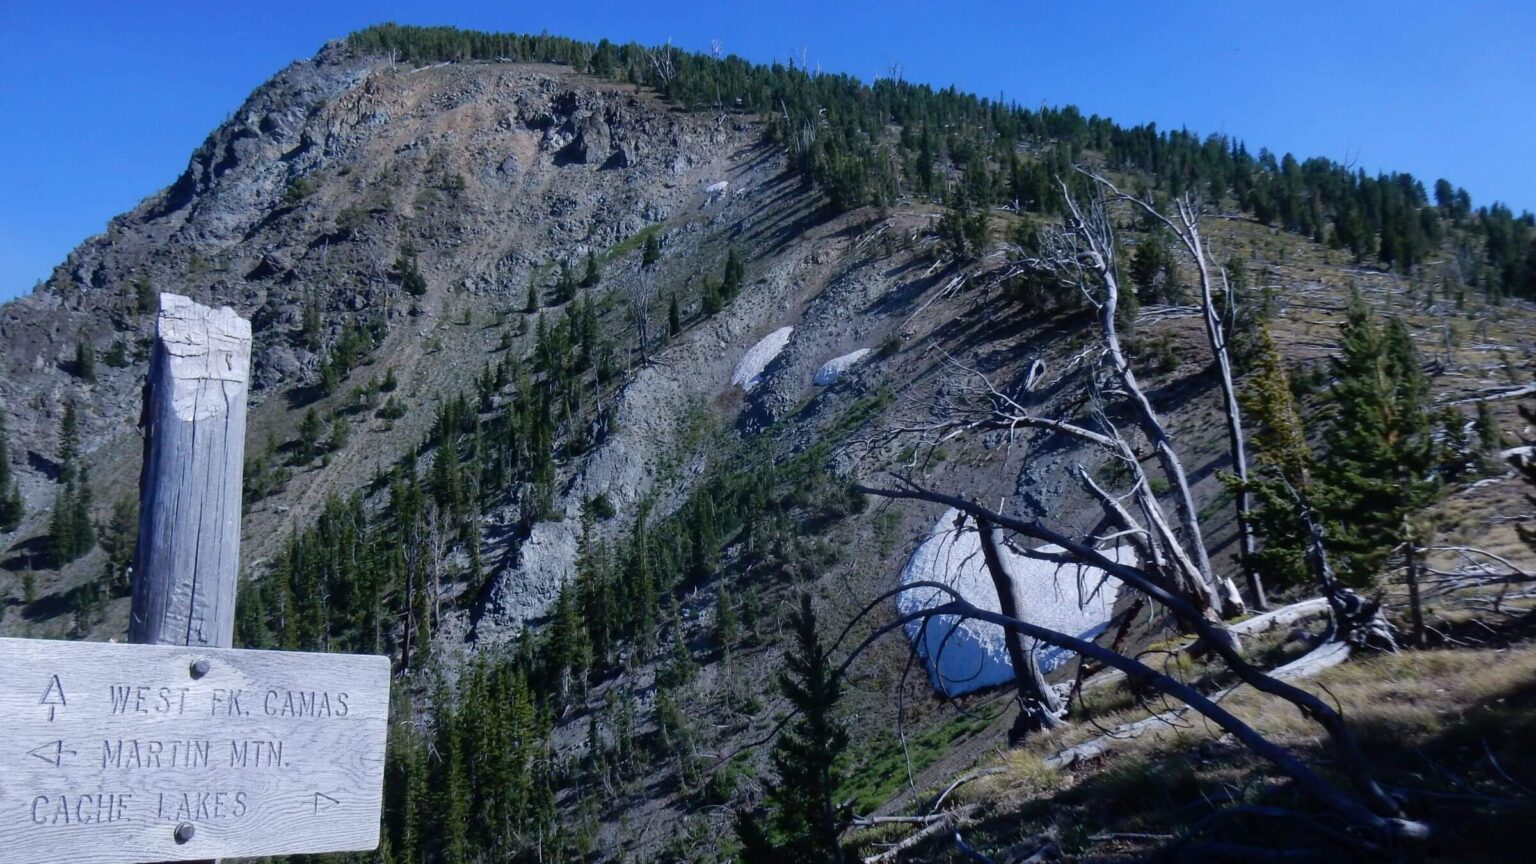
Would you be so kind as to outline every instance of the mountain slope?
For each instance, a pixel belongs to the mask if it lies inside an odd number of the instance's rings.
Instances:
[[[242,635],[252,644],[392,652],[414,707],[400,721],[459,716],[466,727],[538,729],[543,746],[522,765],[520,819],[610,859],[721,856],[726,804],[752,800],[763,754],[740,748],[773,728],[778,606],[798,587],[815,591],[827,621],[843,622],[887,585],[939,512],[868,506],[846,494],[844,478],[914,463],[929,482],[1090,531],[1100,516],[1066,472],[1077,461],[1109,475],[1104,458],[1044,437],[1014,440],[1001,431],[944,445],[920,463],[891,429],[925,424],[967,395],[951,356],[1015,393],[1039,360],[1046,371],[1034,397],[1042,411],[1077,417],[1093,409],[1081,372],[1091,323],[1074,298],[1026,284],[1015,268],[1028,232],[1053,218],[1046,179],[1069,158],[1096,161],[1140,184],[1189,184],[1190,164],[1148,173],[1157,152],[1204,153],[1200,142],[1110,127],[1072,111],[1029,113],[955,97],[676,56],[672,76],[654,80],[665,54],[526,36],[461,45],[384,28],[330,45],[266,83],[198,149],[182,177],[73,251],[41,291],[0,309],[0,391],[29,518],[0,542],[5,634],[107,638],[123,632],[127,601],[91,595],[111,557],[103,548],[58,569],[45,552],[64,403],[78,404],[98,522],[135,495],[139,448],[135,422],[152,315],[142,285],[231,306],[254,321],[254,404],[250,417]],[[1243,263],[1289,361],[1314,364],[1333,350],[1347,284],[1411,323],[1423,354],[1441,364],[1434,394],[1446,402],[1529,379],[1531,308],[1499,294],[1525,290],[1515,219],[1432,205],[1394,176],[1369,193],[1403,200],[1358,213],[1349,209],[1370,177],[1343,191],[1331,169],[1244,163],[1235,144],[1219,142],[1207,163],[1226,178],[1206,231],[1222,258]],[[954,721],[904,669],[903,646],[886,643],[859,669],[847,710],[862,721],[853,759],[861,808],[877,808],[997,743],[1004,718]],[[1235,533],[1219,472],[1227,467],[1219,409],[1197,319],[1147,286],[1136,347],[1191,469],[1214,557],[1230,571]],[[1518,479],[1500,476],[1456,490],[1438,516],[1444,531],[1506,552],[1523,548],[1494,514],[1520,511]],[[439,693],[457,685],[535,702],[527,718],[484,718]],[[742,358],[782,328],[793,328],[748,391],[731,383]],[[403,734],[391,777],[453,779]],[[1415,216],[1384,254],[1354,236],[1402,211]],[[897,720],[934,750],[897,772]],[[826,387],[812,379],[826,362],[866,348],[871,353]],[[105,359],[121,344],[124,366],[98,361],[92,382],[74,364],[81,344]],[[1127,215],[1119,227],[1126,245],[1151,235]],[[712,68],[736,97],[706,96]],[[735,637],[720,637],[723,608],[740,617]],[[399,800],[391,804],[392,842],[403,843]],[[1505,430],[1519,429],[1508,401],[1496,403]],[[973,702],[1005,714],[1004,699],[986,693]],[[957,212],[981,230],[951,231]]]

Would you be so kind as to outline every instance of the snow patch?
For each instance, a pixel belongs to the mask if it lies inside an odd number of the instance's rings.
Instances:
[[[1057,564],[1025,557],[1005,548],[1001,551],[1026,621],[1077,637],[1090,638],[1102,632],[1110,619],[1121,583],[1094,567]],[[910,622],[906,629],[927,669],[932,686],[940,692],[957,695],[1007,683],[1013,679],[1002,628],[992,624],[937,615],[924,629],[921,621]],[[960,530],[954,525],[960,512],[952,508],[942,516],[927,539],[917,547],[902,574],[902,584],[928,580],[946,584],[979,608],[999,613],[999,602],[981,552],[980,537],[973,520],[967,519]],[[917,589],[899,594],[897,606],[902,615],[941,605],[949,598],[934,589]],[[1069,652],[1039,644],[1035,648],[1042,670],[1047,672],[1069,659]],[[1118,562],[1134,563],[1134,553],[1124,546],[1104,550],[1105,556]],[[1061,552],[1059,546],[1042,545],[1040,551]]]
[[[732,374],[731,383],[740,386],[749,393],[760,383],[762,374],[768,365],[783,351],[794,329],[791,325],[774,331],[750,348],[741,359]]]
[[[870,353],[870,349],[862,348],[852,352],[833,359],[824,364],[814,373],[813,384],[817,386],[829,386],[837,380],[849,369]]]

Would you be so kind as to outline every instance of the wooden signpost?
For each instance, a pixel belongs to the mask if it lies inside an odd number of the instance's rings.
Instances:
[[[143,414],[145,446],[129,637],[136,645],[0,639],[0,864],[121,864],[373,849],[378,845],[391,663],[387,657],[231,650],[239,554],[241,486],[251,339],[250,324],[227,308],[213,310],[178,295],[162,294]]]
[[[371,849],[378,843],[390,671],[387,657],[6,639],[0,640],[0,713],[5,730],[0,742],[0,861],[110,864]]]

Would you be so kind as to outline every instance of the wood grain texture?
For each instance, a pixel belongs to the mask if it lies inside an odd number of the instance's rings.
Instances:
[[[391,668],[386,657],[10,639],[0,639],[0,864],[109,864],[373,849],[378,843]],[[173,835],[181,822],[193,826],[192,838],[179,844]],[[205,674],[193,676],[193,663],[207,661]]]
[[[146,384],[143,420],[145,438],[130,636],[132,642],[227,647],[232,644],[239,551],[245,428],[251,347],[251,324],[226,307],[214,310],[175,294],[161,294],[156,341]]]
[[[129,638],[137,643],[231,647],[237,586],[246,403],[252,342],[250,324],[226,307],[215,311],[180,295],[161,294],[155,347],[145,387],[142,423],[145,439],[140,488],[140,526],[133,571],[136,575]]]

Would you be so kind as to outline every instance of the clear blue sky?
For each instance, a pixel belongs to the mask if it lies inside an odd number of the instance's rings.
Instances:
[[[780,0],[678,3],[649,0],[563,2],[322,2],[205,2],[0,0],[0,292],[0,301],[30,289],[82,238],[102,230],[109,218],[174,180],[197,145],[251,90],[286,64],[357,28],[386,20],[654,43],[670,38],[681,47],[705,51],[714,37],[729,51],[760,62],[802,53],[811,64],[868,78],[899,62],[907,79],[1010,98],[1027,105],[1072,103],[1127,124],[1143,122],[1235,135],[1256,148],[1350,161],[1369,170],[1408,170],[1429,183],[1441,175],[1468,189],[1478,205],[1501,199],[1517,209],[1536,209],[1536,5],[1529,1],[1441,3],[1375,0],[1273,3],[1130,0],[911,3]]]

